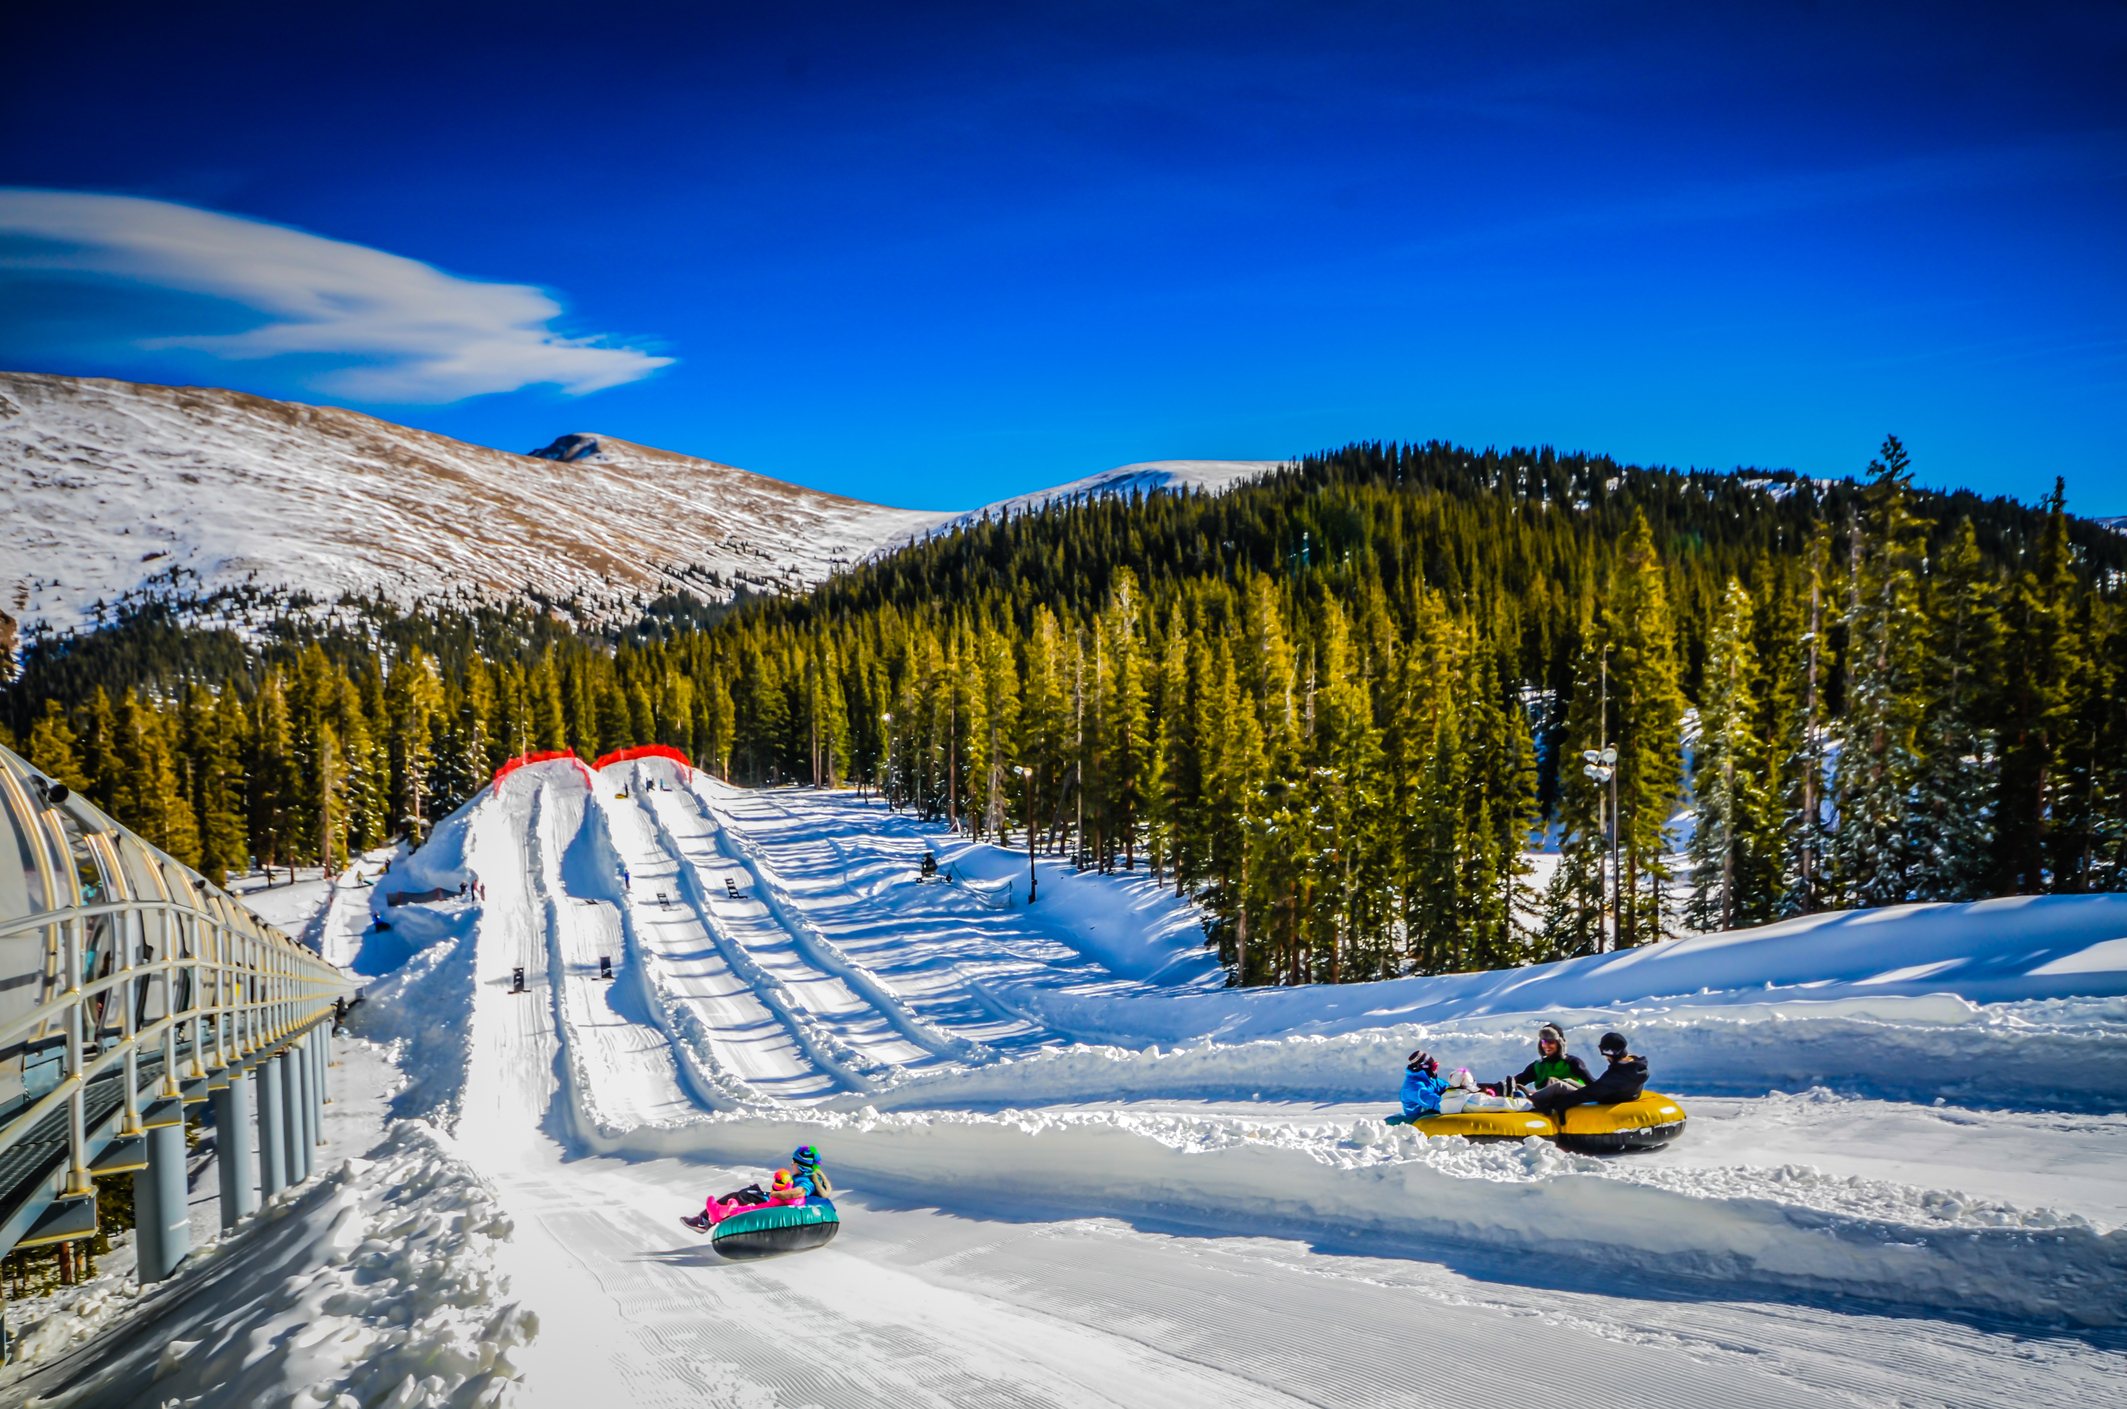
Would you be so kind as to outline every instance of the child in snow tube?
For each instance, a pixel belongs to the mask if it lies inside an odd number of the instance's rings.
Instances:
[[[1437,1062],[1424,1048],[1409,1054],[1400,1095],[1402,1113],[1400,1117],[1390,1117],[1390,1123],[1408,1123],[1439,1112],[1441,1096],[1449,1090],[1449,1082],[1440,1076]]]
[[[805,1203],[807,1194],[794,1183],[790,1169],[777,1169],[767,1190],[756,1184],[719,1198],[708,1199],[702,1214],[682,1218],[683,1223],[700,1231],[706,1231],[734,1215],[748,1209],[769,1206],[786,1206]]]

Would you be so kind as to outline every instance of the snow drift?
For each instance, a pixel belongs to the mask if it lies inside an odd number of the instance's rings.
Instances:
[[[493,1267],[493,1245],[513,1232],[490,1191],[454,1153],[447,1138],[423,1123],[401,1122],[378,1150],[271,1204],[235,1233],[188,1260],[178,1276],[134,1300],[65,1313],[27,1331],[17,1352],[20,1364],[51,1358],[20,1386],[53,1408],[119,1403],[174,1404],[468,1406],[500,1403],[518,1373],[511,1352],[537,1335],[537,1316],[512,1302]],[[85,1355],[61,1354],[121,1311],[131,1312]]]

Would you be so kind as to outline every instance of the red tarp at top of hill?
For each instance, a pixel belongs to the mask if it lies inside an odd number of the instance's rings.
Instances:
[[[648,745],[619,749],[598,758],[594,767],[601,771],[610,764],[644,758],[660,758],[677,763],[684,769],[683,778],[691,778],[692,764],[684,753],[671,747],[662,745]]]
[[[507,776],[525,765],[566,759],[584,768],[582,761],[570,750],[529,753],[512,758],[496,770],[491,781],[493,786],[498,787]]]

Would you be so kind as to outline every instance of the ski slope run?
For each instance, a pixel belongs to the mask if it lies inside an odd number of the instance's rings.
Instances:
[[[813,1142],[826,1154],[855,1211],[843,1237],[825,1252],[711,1280],[729,1289],[819,1297],[820,1267],[848,1280],[854,1302],[806,1303],[821,1337],[857,1326],[926,1337],[950,1313],[1004,1337],[1014,1316],[990,1291],[977,1295],[899,1240],[937,1208],[957,1220],[1126,1219],[1143,1276],[1205,1235],[1299,1238],[1316,1251],[1271,1257],[1264,1296],[1308,1297],[1319,1256],[1414,1257],[1475,1269],[1489,1296],[1525,1281],[1531,1255],[1550,1273],[1653,1285],[1656,1298],[1736,1295],[1954,1313],[2072,1331],[2113,1358],[2065,1355],[2059,1394],[2076,1398],[2127,1347],[2127,904],[2110,896],[1828,916],[1764,930],[1496,974],[1333,987],[1232,991],[1203,949],[1195,914],[1143,874],[1099,877],[1043,859],[1039,904],[1025,905],[1026,854],[969,842],[843,794],[739,791],[659,760],[529,765],[439,827],[371,902],[393,927],[365,938],[356,967],[381,974],[364,1005],[364,1023],[403,1044],[402,1114],[433,1114],[451,1126],[530,1235],[509,1256],[518,1259],[519,1296],[601,1288],[597,1316],[544,1336],[553,1384],[711,1294],[673,1216]],[[1404,1054],[1419,1044],[1490,1079],[1528,1060],[1530,1033],[1544,1018],[1591,1054],[1597,1035],[1617,1027],[1651,1060],[1656,1087],[1684,1098],[1694,1124],[1666,1151],[1600,1161],[1540,1143],[1429,1141],[1379,1119],[1391,1109]],[[1079,1342],[1115,1308],[1089,1310],[1044,1351],[1060,1366],[1091,1356],[1123,1401],[1166,1382],[1176,1367],[1101,1337]],[[722,1370],[638,1373],[643,1403],[730,1384],[797,1383],[750,1351]],[[955,1403],[912,1369],[848,1392]],[[1980,1363],[1986,1336],[1959,1329],[1934,1348],[1942,1366]],[[972,887],[918,878],[924,852],[1012,904],[994,909]],[[908,1363],[950,1364],[986,1384],[1004,1371],[934,1345]],[[390,887],[455,890],[477,882],[468,898],[387,909]],[[1298,1356],[1277,1381],[1308,1392],[1320,1365]]]

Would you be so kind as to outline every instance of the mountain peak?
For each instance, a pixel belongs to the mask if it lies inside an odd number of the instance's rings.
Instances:
[[[532,457],[566,463],[590,459],[601,460],[605,458],[599,436],[580,433],[570,433],[562,436],[543,448],[529,452]]]

